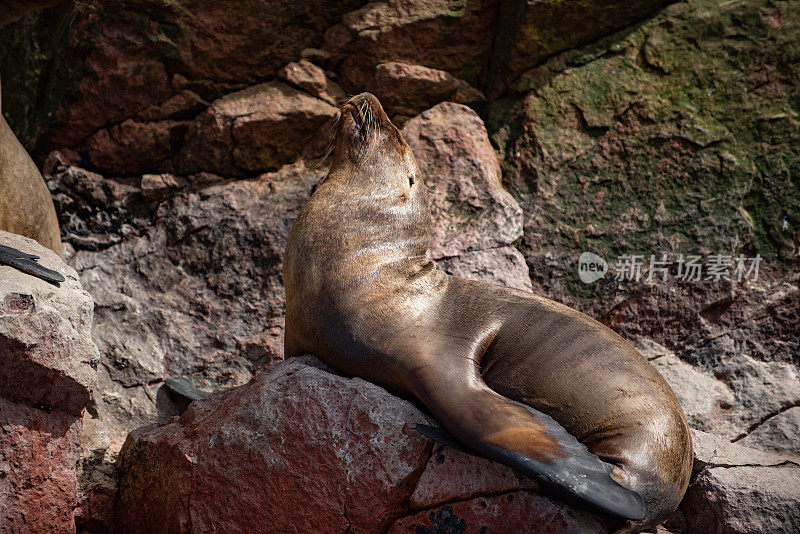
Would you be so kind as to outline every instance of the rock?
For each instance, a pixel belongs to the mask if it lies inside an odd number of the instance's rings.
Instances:
[[[49,412],[0,397],[0,529],[4,532],[41,532],[64,533],[76,532],[73,514],[77,496],[76,469],[80,444],[81,426],[80,417],[62,412]]]
[[[215,102],[195,120],[187,136],[187,143],[177,157],[178,167],[184,173],[207,171],[229,176],[243,176],[261,171],[272,170],[305,156],[322,156],[328,143],[324,128],[337,114],[339,110],[327,102],[280,82],[268,82],[229,94]]]
[[[698,475],[684,499],[682,506],[687,522],[687,532],[694,533],[714,532],[729,533],[775,532],[792,533],[800,529],[800,483],[800,466],[768,467],[710,468]]]
[[[782,453],[789,455],[800,455],[797,445],[800,441],[800,405],[779,413],[765,420],[752,430],[742,439],[736,442],[743,446]]]
[[[205,185],[191,176],[189,184],[170,193],[161,188],[154,205],[148,191],[165,182],[157,176],[146,176],[119,207],[120,219],[130,221],[142,216],[141,235],[132,235],[100,250],[78,250],[71,261],[97,302],[94,336],[101,353],[101,367],[92,412],[84,419],[90,432],[82,443],[82,483],[81,516],[107,522],[101,510],[92,509],[93,502],[104,503],[114,491],[116,479],[112,464],[129,431],[172,414],[159,389],[166,376],[185,377],[210,390],[217,391],[243,384],[252,378],[254,372],[283,357],[283,321],[284,295],[281,277],[281,259],[289,229],[315,183],[324,176],[324,171],[297,163],[257,179]],[[89,210],[105,210],[85,202]]]
[[[245,386],[193,403],[185,414],[161,427],[146,427],[131,434],[120,455],[119,466],[121,477],[115,520],[124,532],[145,532],[161,528],[177,531],[207,531],[217,529],[256,530],[270,524],[270,529],[333,532],[349,528],[372,532],[387,528],[412,490],[430,452],[430,442],[414,430],[415,423],[430,423],[414,406],[389,395],[381,388],[358,379],[345,379],[294,360],[276,365]]]
[[[389,532],[395,534],[414,532],[420,533],[459,532],[474,534],[493,531],[506,532],[545,532],[557,534],[568,533],[576,534],[609,532],[609,527],[590,514],[569,509],[546,498],[529,492],[513,492],[497,496],[485,496],[441,506],[402,518],[395,522]]]
[[[537,490],[538,486],[536,482],[499,463],[487,461],[443,445],[437,444],[433,450],[410,498],[410,504],[413,509],[428,509],[455,501],[469,501],[476,497],[514,492],[521,489]]]
[[[599,0],[591,0],[579,3],[565,3],[559,0],[511,0],[500,4],[499,20],[508,22],[499,27],[492,59],[489,63],[491,84],[497,84],[495,91],[499,93],[505,83],[509,82],[518,74],[539,64],[553,54],[589,43],[603,36],[647,18],[675,0],[636,0],[623,5]]]
[[[146,172],[153,172],[163,168],[182,144],[188,127],[188,122],[168,120],[149,123],[141,123],[128,119],[120,124],[100,130],[87,140],[86,145],[87,159],[94,169],[119,175],[134,175]]]
[[[0,412],[0,532],[75,532],[74,511],[77,498],[76,468],[81,440],[81,413],[92,397],[99,352],[92,341],[93,301],[78,280],[75,270],[61,261],[56,254],[28,238],[0,231],[0,243],[39,257],[39,263],[62,274],[66,280],[56,286],[6,265],[0,266]]]
[[[482,93],[465,82],[456,78],[447,72],[430,68],[420,65],[410,65],[398,62],[390,62],[377,65],[374,80],[367,89],[377,96],[390,117],[401,116],[412,117],[441,102],[449,101],[469,105],[474,105],[486,100]]]
[[[8,266],[0,265],[0,355],[0,396],[8,400],[78,416],[89,402],[95,381],[98,352],[91,339],[93,308],[93,301],[87,292],[82,288],[75,271],[60,260],[55,253],[24,237],[0,231],[0,243],[37,256],[42,265],[63,275],[67,280],[57,286]]]
[[[286,82],[302,90],[335,106],[337,105],[337,99],[343,99],[345,95],[339,86],[328,80],[324,71],[319,67],[305,59],[299,61],[290,63],[283,68],[277,75]]]
[[[343,77],[348,91],[357,92],[362,90],[373,76],[377,64],[395,61],[447,71],[469,83],[477,83],[491,49],[497,18],[498,1],[484,0],[472,2],[454,2],[447,0],[385,0],[368,4],[343,16],[341,22],[326,31],[324,48],[342,62],[339,70]]]
[[[451,275],[466,279],[479,280],[526,291],[532,291],[532,287],[528,267],[522,254],[512,246],[467,252],[454,257],[446,257],[435,262],[438,268]]]
[[[66,0],[35,0],[31,1],[10,3],[4,6],[3,10],[0,14],[0,27],[17,20],[29,10],[34,9],[38,9],[52,7]]]
[[[288,62],[297,60],[304,49],[321,46],[324,30],[341,20],[342,15],[364,5],[364,0],[304,3],[281,0],[236,0],[232,3],[212,4],[198,0],[183,0],[176,4],[158,0],[126,0],[112,4],[81,5],[80,9],[65,9],[60,17],[44,16],[28,20],[21,42],[8,44],[8,50],[35,49],[30,61],[20,61],[4,71],[4,83],[14,80],[17,85],[5,87],[19,94],[34,94],[42,97],[38,112],[18,119],[25,122],[23,139],[30,140],[35,136],[44,153],[60,146],[73,147],[102,128],[141,116],[149,122],[173,118],[192,118],[199,101],[213,101],[232,91],[270,79]],[[57,32],[63,38],[52,39]]]
[[[115,507],[115,522],[124,532],[148,532],[158,528],[174,531],[257,530],[266,524],[276,531],[289,530],[335,532],[351,529],[366,532],[406,532],[415,524],[448,524],[486,525],[499,531],[515,531],[523,524],[551,525],[555,532],[602,531],[602,524],[592,515],[573,511],[559,502],[523,490],[509,468],[438,446],[431,457],[432,442],[415,431],[415,424],[432,422],[411,404],[360,378],[348,379],[331,373],[315,359],[306,357],[279,363],[244,386],[194,402],[186,413],[161,426],[148,426],[132,432],[119,456],[120,488]],[[438,461],[439,456],[458,458],[456,462]],[[421,505],[432,507],[429,511],[411,511]],[[499,495],[485,496],[489,491],[501,491]],[[482,477],[488,473],[496,474],[488,480]],[[439,506],[438,501],[447,504],[451,510]]]
[[[776,467],[791,464],[800,465],[800,457],[786,455],[753,449],[728,441],[726,438],[694,429],[691,429],[694,459],[693,471],[695,475],[706,468],[722,467],[720,468],[749,466],[764,467]]]
[[[522,236],[522,211],[516,202],[500,183],[500,168],[482,121],[474,111],[466,106],[446,102],[433,107],[407,123],[402,131],[418,162],[422,178],[429,189],[429,196],[435,223],[432,233],[431,256],[436,260],[469,252],[509,246]]]
[[[800,526],[800,458],[762,452],[727,442],[724,438],[692,430],[695,459],[694,470],[696,474],[679,509],[686,521],[685,532],[690,533],[719,532],[724,533],[777,532],[795,532]]]
[[[61,227],[62,239],[75,248],[98,250],[104,249],[125,239],[140,234],[147,223],[145,217],[138,217],[133,211],[130,205],[142,191],[129,181],[110,179],[86,170],[67,162],[61,163],[51,161],[56,167],[45,178],[51,191]]]
[[[640,352],[647,358],[665,379],[677,396],[689,424],[693,428],[734,439],[742,430],[733,424],[733,411],[736,403],[733,391],[722,382],[698,370],[681,360],[672,352],[651,341],[644,347],[639,347]]]
[[[177,191],[187,186],[187,181],[181,177],[168,174],[143,174],[140,185],[142,193],[145,197],[156,198],[165,198],[171,196]]]

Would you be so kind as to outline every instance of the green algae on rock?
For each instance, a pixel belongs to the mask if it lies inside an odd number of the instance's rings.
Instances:
[[[574,265],[583,250],[592,250],[612,261],[621,254],[729,254],[760,255],[773,266],[784,267],[797,259],[800,224],[800,160],[796,156],[800,147],[800,6],[795,2],[758,1],[718,3],[710,0],[697,0],[673,5],[635,30],[604,41],[606,47],[584,61],[575,61],[576,53],[569,53],[519,77],[514,86],[524,94],[495,102],[486,121],[503,156],[505,183],[520,202],[526,214],[523,248],[531,264],[547,253],[568,296],[596,299],[598,290],[580,284]]]

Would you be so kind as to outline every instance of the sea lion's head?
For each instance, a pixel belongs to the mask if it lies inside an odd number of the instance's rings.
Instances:
[[[333,142],[332,164],[329,177],[334,178],[338,175],[347,176],[349,180],[378,189],[389,189],[408,194],[415,185],[419,171],[412,152],[399,131],[389,119],[377,98],[369,93],[362,93],[351,98],[341,107],[335,128],[335,136]]]

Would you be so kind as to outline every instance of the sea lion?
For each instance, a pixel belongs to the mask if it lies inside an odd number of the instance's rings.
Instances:
[[[40,172],[11,129],[2,115],[2,104],[0,100],[0,229],[31,238],[62,256],[62,249],[59,227],[55,209],[51,195]]]
[[[284,261],[286,297],[285,357],[311,352],[335,370],[367,379],[401,395],[416,396],[454,437],[477,453],[516,468],[566,496],[628,521],[622,528],[637,531],[662,520],[676,509],[687,487],[692,463],[691,440],[685,417],[673,392],[654,368],[631,345],[607,327],[574,309],[523,291],[449,276],[436,269],[427,254],[432,219],[414,155],[375,97],[365,92],[349,100],[340,110],[329,173],[302,210],[289,234]]]

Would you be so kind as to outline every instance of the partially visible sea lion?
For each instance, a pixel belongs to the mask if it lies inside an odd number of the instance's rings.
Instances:
[[[604,325],[564,305],[518,290],[449,276],[437,270],[426,254],[432,222],[426,195],[413,154],[374,96],[364,93],[343,105],[336,130],[331,170],[301,212],[290,233],[284,261],[286,296],[286,358],[310,352],[338,371],[368,379],[395,392],[418,397],[446,429],[469,448],[522,471],[567,496],[628,521],[623,529],[638,530],[661,521],[676,509],[688,485],[692,460],[691,442],[687,423],[675,395],[657,371],[627,342]]]
[[[11,129],[2,115],[2,102],[0,102],[0,229],[31,238],[62,256],[62,248],[59,227],[55,209],[51,195],[40,172]]]

